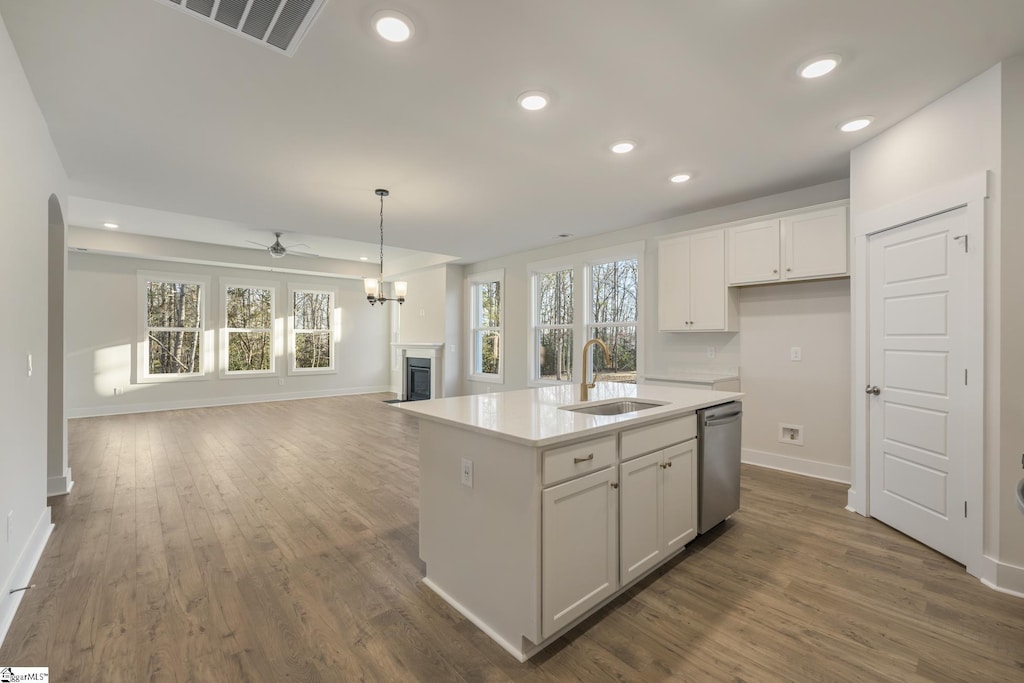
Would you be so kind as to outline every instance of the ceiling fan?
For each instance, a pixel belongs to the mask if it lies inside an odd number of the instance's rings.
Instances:
[[[274,232],[275,240],[271,245],[267,245],[249,240],[246,241],[266,249],[273,258],[281,258],[288,254],[306,257],[316,257],[316,254],[291,250],[297,247],[308,247],[308,245],[300,243],[286,247],[281,243],[280,238],[285,233],[279,232]]]

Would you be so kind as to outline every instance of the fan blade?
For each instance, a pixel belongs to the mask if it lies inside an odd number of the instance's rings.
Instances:
[[[309,245],[302,243],[297,243],[299,244],[285,245],[286,249],[290,250],[296,247],[304,247],[309,248]]]
[[[308,257],[319,258],[319,255],[312,253],[298,251],[294,251],[290,248],[287,249],[287,255],[293,255],[303,257]]]
[[[248,243],[256,245],[262,247],[260,248],[269,249],[269,245],[265,245],[250,240],[246,240]]]

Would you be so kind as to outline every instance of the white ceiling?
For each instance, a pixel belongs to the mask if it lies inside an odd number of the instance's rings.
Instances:
[[[232,226],[231,241],[250,230],[290,232],[300,243],[331,237],[372,244],[378,239],[376,187],[386,187],[385,234],[389,246],[454,255],[467,262],[552,243],[556,233],[595,234],[847,176],[848,150],[1024,47],[1024,0],[518,0],[514,2],[329,0],[293,57],[283,56],[153,0],[0,0],[0,8],[70,179],[70,193],[82,199],[218,219],[204,233],[211,242],[226,223]],[[371,32],[370,17],[385,7],[412,17],[416,34],[405,44],[388,44]],[[794,73],[802,61],[824,52],[840,52],[844,62],[834,75],[809,83]],[[549,109],[531,114],[515,106],[519,92],[544,89],[554,98]],[[841,134],[835,124],[862,113],[875,116],[875,125],[859,134]],[[624,137],[640,143],[630,155],[611,155],[607,145]],[[692,182],[674,186],[666,178],[679,170],[695,173]],[[157,227],[122,224],[122,231],[157,231]],[[96,228],[72,209],[69,222]]]

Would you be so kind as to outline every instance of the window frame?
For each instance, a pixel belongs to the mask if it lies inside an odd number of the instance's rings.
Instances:
[[[337,299],[336,289],[321,285],[309,285],[298,283],[290,283],[288,287],[287,331],[288,353],[287,374],[291,376],[327,374],[337,374],[337,351],[339,335],[339,315],[336,303]],[[322,294],[329,294],[329,311],[328,322],[330,327],[326,330],[321,329],[297,331],[294,326],[294,297],[297,292],[306,292]],[[312,368],[296,368],[296,334],[300,334],[329,331],[330,345],[330,363],[328,367]]]
[[[633,324],[625,323],[620,326],[635,326],[637,338],[637,383],[642,382],[644,351],[644,329],[647,324],[644,300],[644,281],[647,276],[645,265],[646,241],[637,241],[528,264],[527,268],[530,290],[529,333],[527,337],[527,386],[538,387],[582,382],[582,348],[589,339],[588,331],[594,326],[591,301],[592,290],[591,270],[594,265],[633,259],[637,260],[637,321]],[[572,363],[573,369],[571,382],[542,380],[537,375],[537,352],[535,346],[537,329],[539,296],[536,290],[536,275],[555,271],[573,269],[573,350]],[[587,381],[592,381],[593,363],[587,361],[591,376]]]
[[[467,379],[471,381],[498,384],[504,384],[504,372],[505,368],[504,347],[506,343],[505,332],[505,304],[507,293],[505,283],[505,272],[504,268],[467,275],[467,291],[468,310],[467,315],[469,335],[468,348],[468,366]],[[498,336],[499,353],[497,374],[477,372],[477,333],[488,331],[496,332]],[[480,285],[499,282],[500,298],[498,310],[499,323],[497,327],[479,325],[477,314],[479,307]]]
[[[578,338],[579,282],[577,268],[572,262],[563,260],[538,264],[532,264],[528,267],[530,275],[530,325],[527,360],[529,369],[528,385],[532,387],[551,386],[574,383],[576,375],[577,345]],[[573,323],[568,324],[546,325],[540,324],[540,290],[539,281],[542,276],[565,271],[572,272]],[[572,371],[568,380],[552,380],[544,379],[540,376],[539,359],[539,336],[542,330],[567,329],[572,333],[573,343],[570,361]]]
[[[219,375],[224,378],[270,377],[279,375],[277,361],[280,345],[280,331],[277,316],[277,285],[267,282],[240,280],[221,280],[220,285],[221,302],[220,313],[222,323],[218,331],[220,339],[219,350],[220,354]],[[257,289],[269,290],[271,295],[270,316],[271,328],[232,328],[228,326],[229,322],[227,310],[228,302],[228,290],[234,288]],[[270,370],[229,370],[230,355],[229,350],[230,335],[234,332],[257,332],[266,330],[270,332]]]
[[[137,271],[137,296],[138,334],[136,346],[135,383],[140,384],[199,381],[209,380],[211,369],[215,366],[214,350],[211,338],[213,332],[208,325],[208,303],[211,286],[210,278],[191,274],[154,271]],[[149,324],[148,297],[147,297],[149,282],[162,282],[199,285],[200,291],[199,320],[197,330],[199,337],[199,371],[192,373],[165,373],[153,374],[149,372],[149,333],[151,329],[174,330],[188,330],[194,328],[151,328]]]
[[[642,307],[642,284],[644,275],[643,264],[643,248],[638,251],[603,250],[589,254],[585,254],[584,271],[585,282],[584,303],[585,308],[583,329],[584,341],[592,339],[592,327],[633,327],[636,331],[636,353],[637,357],[636,368],[637,375],[635,383],[641,383],[642,371],[642,327],[644,323]],[[636,307],[636,317],[635,321],[617,322],[604,322],[598,323],[593,320],[593,312],[592,297],[593,293],[592,278],[593,266],[628,260],[637,260]],[[594,382],[595,364],[592,357],[588,361],[589,377],[580,379],[581,381]],[[591,353],[596,353],[592,346]],[[582,343],[579,348],[582,352]]]

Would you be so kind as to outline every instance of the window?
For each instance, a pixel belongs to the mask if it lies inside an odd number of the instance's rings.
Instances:
[[[315,372],[334,371],[333,341],[334,333],[333,317],[334,305],[334,295],[332,291],[307,289],[292,289],[291,340],[292,361],[290,371],[295,372]]]
[[[641,363],[641,326],[642,306],[639,294],[644,243],[638,242],[527,265],[532,284],[531,305],[532,311],[528,353],[529,383],[536,386],[555,383],[582,381],[579,354],[587,339],[598,338],[608,345],[612,363],[606,362],[601,348],[593,349],[588,358],[588,370],[597,371],[599,381],[635,383]],[[586,381],[594,381],[592,373]]]
[[[503,270],[470,275],[470,294],[471,360],[470,375],[472,379],[499,383],[503,382],[503,365],[501,358],[503,312],[502,292],[503,288]]]
[[[572,382],[573,364],[573,270],[570,268],[548,272],[534,273],[535,318],[532,361],[533,365],[533,379],[543,382]]]
[[[589,268],[590,310],[586,337],[599,339],[607,345],[611,361],[610,365],[599,348],[593,349],[592,364],[595,373],[600,373],[603,381],[635,383],[637,378],[637,324],[638,320],[637,295],[639,268],[638,258],[590,264]]]
[[[269,286],[226,285],[225,290],[225,326],[222,337],[222,362],[226,375],[243,376],[270,374],[274,373],[274,288]]]
[[[153,381],[183,378],[203,377],[204,349],[203,329],[204,323],[204,298],[205,282],[171,275],[154,275],[140,274],[142,333],[141,352],[139,356],[139,379],[145,381]]]

